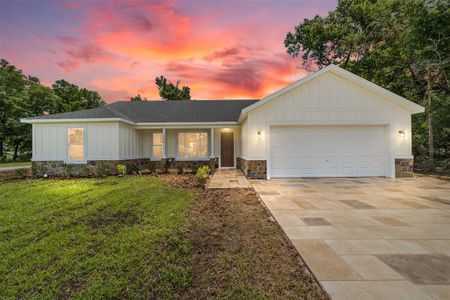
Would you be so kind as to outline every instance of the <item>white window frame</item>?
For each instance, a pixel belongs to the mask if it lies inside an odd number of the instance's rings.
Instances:
[[[198,161],[209,160],[209,136],[208,132],[204,131],[179,131],[178,133],[177,131],[176,142],[176,160],[185,161]],[[206,134],[206,155],[203,157],[180,157],[179,154],[179,135],[182,134],[190,134],[188,133],[201,134]]]
[[[165,139],[164,132],[152,132],[151,140],[152,140],[150,153],[150,159],[156,161],[160,160],[165,157]],[[161,146],[162,153],[161,157],[158,157],[154,156],[154,146]],[[162,138],[162,144],[155,144],[154,141],[154,134],[161,134]]]
[[[65,136],[66,142],[65,140],[66,150],[66,163],[75,164],[83,164],[87,163],[87,130],[86,126],[66,126],[65,131]],[[70,160],[69,151],[69,137],[68,130],[71,129],[83,129],[83,160]]]

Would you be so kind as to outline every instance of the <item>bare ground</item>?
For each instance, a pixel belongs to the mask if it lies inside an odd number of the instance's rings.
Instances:
[[[261,203],[253,189],[211,189],[209,190],[199,190],[197,199],[192,203],[188,213],[189,221],[185,232],[186,238],[192,241],[192,250],[189,262],[192,272],[190,285],[183,293],[183,297],[191,299],[218,298],[254,298],[329,299],[329,297],[317,283],[307,269],[298,253]],[[188,183],[186,187],[192,188],[192,178],[181,176],[170,176],[169,180],[172,185],[182,188],[184,183]]]

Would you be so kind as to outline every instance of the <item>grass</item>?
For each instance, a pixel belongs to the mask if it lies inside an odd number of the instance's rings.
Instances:
[[[194,191],[171,188],[163,180],[152,177],[127,177],[123,178],[63,180],[25,180],[0,183],[0,287],[2,298],[40,299],[71,298],[128,298],[137,299],[158,297],[169,298],[176,297],[189,283],[189,270],[183,266],[191,251],[190,241],[179,239],[186,209],[196,195]]]
[[[31,166],[31,162],[5,162],[7,163],[0,162],[0,168],[5,167],[10,167],[27,166]]]
[[[306,270],[299,255],[259,201],[253,189],[205,190],[195,189],[195,176],[168,175],[164,178],[131,176],[120,178],[60,180],[54,179],[41,179],[11,180],[0,183],[0,299],[204,299],[216,298],[233,299],[329,299]]]

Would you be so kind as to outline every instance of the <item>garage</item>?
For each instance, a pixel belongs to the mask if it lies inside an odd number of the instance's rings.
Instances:
[[[303,177],[353,177],[386,176],[386,142],[384,126],[273,126],[270,130],[270,173],[272,178]]]

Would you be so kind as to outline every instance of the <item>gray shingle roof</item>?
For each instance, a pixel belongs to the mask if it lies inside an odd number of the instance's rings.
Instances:
[[[237,121],[242,109],[258,101],[259,100],[194,100],[192,101],[146,101],[142,102],[138,101],[121,101],[110,104],[103,107],[92,109],[88,109],[77,111],[29,118],[26,120],[37,120],[78,119],[107,118],[122,118],[132,122],[150,122],[154,123],[167,122],[224,122]]]

